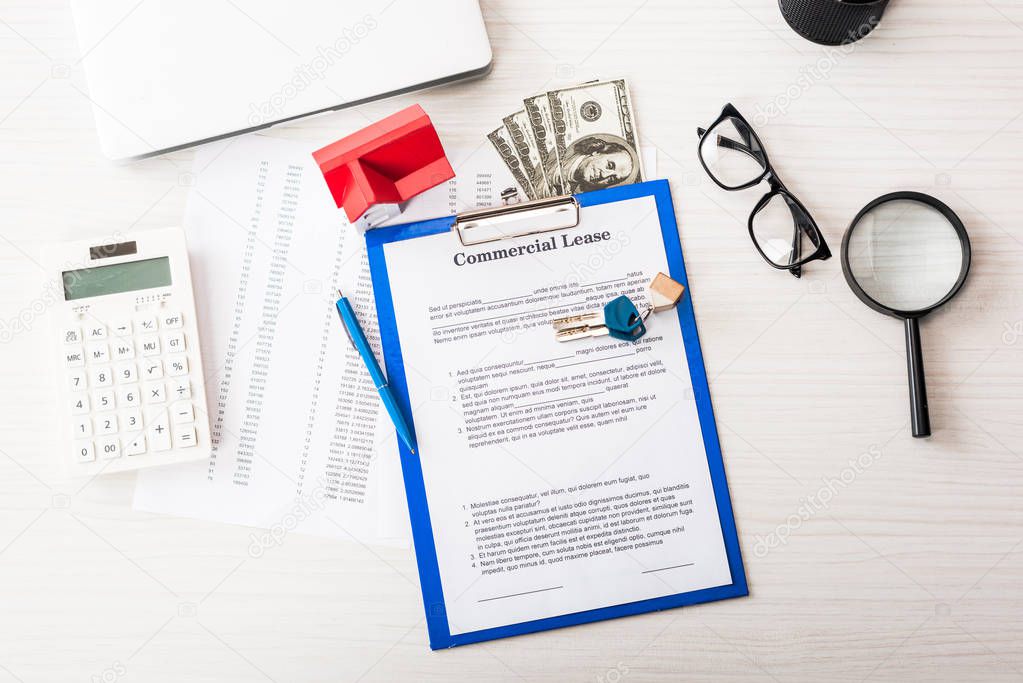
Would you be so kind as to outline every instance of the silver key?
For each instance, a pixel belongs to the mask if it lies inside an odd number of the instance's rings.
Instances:
[[[563,342],[592,337],[610,335],[611,331],[606,322],[605,312],[601,310],[583,314],[579,314],[553,320],[553,325],[555,329],[555,337],[557,341]],[[635,311],[634,315],[638,315],[640,321],[645,321],[654,310],[653,306],[648,304],[641,309],[632,304]],[[611,335],[621,339],[625,338],[618,335]],[[629,320],[634,322],[634,318]]]
[[[636,315],[640,322],[644,321],[654,312],[670,310],[676,306],[684,291],[684,286],[663,273],[658,273],[647,288],[650,302],[640,307],[623,295],[612,301],[601,310],[559,318],[552,321],[554,326],[556,339],[561,342],[584,338],[611,335],[618,339],[635,340],[642,336],[644,330],[635,330]],[[608,306],[613,316],[611,329],[607,324]],[[616,306],[620,300],[625,300],[626,306]]]
[[[553,323],[555,330],[555,336],[558,341],[569,341],[584,338],[608,335],[608,329],[603,322],[604,317],[602,312],[594,312],[585,314],[581,314],[555,319]]]

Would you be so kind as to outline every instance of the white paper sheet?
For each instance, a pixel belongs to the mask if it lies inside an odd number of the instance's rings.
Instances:
[[[635,344],[602,337],[566,343],[554,340],[551,318],[597,308],[622,292],[641,298],[653,274],[668,270],[653,196],[585,208],[580,227],[464,248],[451,233],[386,244],[384,252],[415,424],[448,621],[452,635],[729,584],[731,578],[677,313],[673,310],[648,318],[648,334]]]
[[[376,348],[379,342],[363,237],[349,225],[334,204],[310,153],[320,145],[258,136],[249,136],[202,148],[196,156],[193,173],[195,181],[184,220],[193,275],[215,451],[211,462],[140,471],[134,501],[135,509],[230,522],[268,529],[253,534],[250,553],[261,553],[293,531],[378,543],[409,543],[408,521],[394,432],[359,357],[346,340],[333,304],[339,287],[354,301],[362,326]],[[515,182],[487,145],[451,157],[458,178],[412,200],[398,221],[411,221],[499,203],[501,191]]]
[[[134,499],[134,509],[235,523],[267,530],[253,533],[250,553],[260,554],[294,531],[389,545],[409,543],[408,516],[394,432],[360,359],[345,337],[334,307],[338,287],[353,300],[363,328],[379,355],[379,338],[363,238],[336,207],[310,154],[331,140],[315,143],[251,135],[201,147],[193,164],[194,182],[184,220],[192,269],[215,453],[211,462],[140,471]],[[502,192],[515,182],[490,144],[447,152],[457,177],[412,199],[393,223],[411,222],[502,203]],[[649,169],[656,161],[652,149],[642,150]]]

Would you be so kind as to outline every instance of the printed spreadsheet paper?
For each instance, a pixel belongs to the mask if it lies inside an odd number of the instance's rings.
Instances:
[[[135,509],[236,523],[267,530],[252,533],[250,553],[261,553],[293,531],[382,544],[408,544],[409,533],[394,432],[359,356],[346,339],[334,307],[338,287],[351,298],[372,345],[380,347],[363,236],[346,224],[310,155],[316,144],[250,135],[199,149],[194,165],[195,180],[184,221],[193,275],[215,451],[209,462],[140,471],[134,501]],[[515,181],[488,147],[450,157],[459,170],[458,179],[433,189],[408,204],[405,220],[500,204],[500,192]]]
[[[746,589],[690,303],[647,319],[648,334],[635,344],[603,336],[562,344],[554,339],[551,318],[592,310],[621,293],[642,299],[646,285],[658,271],[685,280],[676,236],[677,265],[670,264],[661,221],[676,229],[666,182],[660,180],[661,204],[651,189],[634,185],[622,199],[585,207],[578,228],[464,247],[443,220],[369,235],[371,264],[389,377],[407,399],[418,437],[418,458],[403,450],[403,464],[432,646],[441,647],[587,620],[746,593]],[[629,611],[599,612],[630,604]]]

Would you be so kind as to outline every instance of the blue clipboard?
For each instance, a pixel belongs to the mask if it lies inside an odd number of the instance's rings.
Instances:
[[[677,308],[683,338],[732,582],[726,585],[455,635],[450,634],[421,462],[399,441],[399,449],[430,643],[434,650],[511,636],[706,602],[749,595],[738,541],[702,355],[669,186],[666,179],[578,194],[576,200],[581,208],[647,196],[655,199],[670,276],[687,288]],[[452,231],[456,216],[447,217],[371,230],[366,233],[366,242],[388,380],[407,419],[412,415],[407,383],[388,274],[384,244]]]

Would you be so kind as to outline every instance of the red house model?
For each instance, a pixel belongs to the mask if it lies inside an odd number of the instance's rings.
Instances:
[[[350,222],[361,229],[372,228],[401,213],[401,203],[422,192],[454,177],[454,172],[446,157],[439,138],[428,116],[419,105],[413,105],[313,153],[337,206],[343,208]]]

